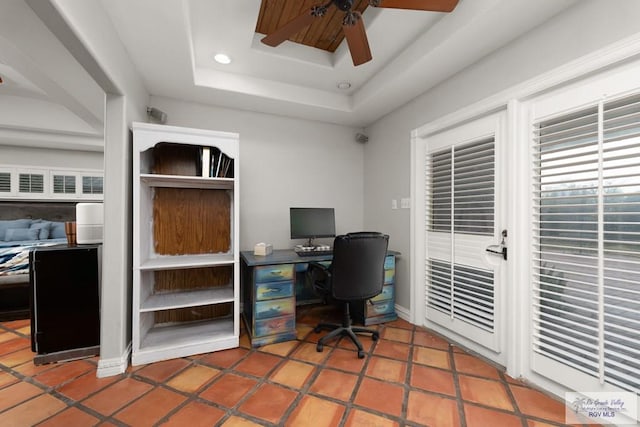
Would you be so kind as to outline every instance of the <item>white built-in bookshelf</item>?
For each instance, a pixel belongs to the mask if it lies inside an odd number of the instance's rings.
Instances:
[[[239,343],[239,262],[238,185],[238,134],[143,123],[133,123],[133,235],[132,361],[134,365],[236,347]]]

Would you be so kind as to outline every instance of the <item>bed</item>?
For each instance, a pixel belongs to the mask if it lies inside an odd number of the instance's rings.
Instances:
[[[64,229],[64,221],[75,221],[75,203],[67,202],[11,202],[1,201],[0,206],[0,321],[17,319],[29,317],[29,253],[34,247],[49,246],[66,243],[66,237]]]

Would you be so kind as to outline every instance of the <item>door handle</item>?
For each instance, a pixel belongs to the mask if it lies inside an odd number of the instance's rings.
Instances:
[[[501,234],[502,234],[502,240],[500,244],[495,245],[491,245],[486,248],[486,251],[489,253],[502,256],[504,260],[507,260],[507,247],[505,243],[505,239],[507,236],[507,230],[503,230]]]

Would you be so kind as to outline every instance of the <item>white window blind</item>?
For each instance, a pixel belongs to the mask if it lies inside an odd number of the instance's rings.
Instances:
[[[53,192],[56,194],[75,194],[76,190],[76,179],[75,175],[53,175]]]
[[[83,194],[103,194],[103,178],[96,176],[82,176],[82,190]]]
[[[19,173],[19,192],[24,193],[44,193],[44,174]]]
[[[442,234],[427,241],[429,255],[426,264],[427,287],[426,292],[427,307],[441,312],[450,317],[490,332],[494,330],[495,299],[493,271],[474,266],[452,262],[458,250],[469,250],[456,244],[456,235],[494,236],[495,199],[495,138],[491,137],[464,144],[456,145],[428,154],[426,161],[426,229],[431,232]]]
[[[0,193],[10,193],[11,191],[11,173],[9,172],[0,172]]]
[[[482,235],[494,235],[494,170],[495,150],[494,137],[467,144],[432,153],[428,162],[431,172],[430,182],[431,196],[428,201],[430,217],[427,222],[428,230],[435,231]]]
[[[602,103],[574,112],[543,120],[535,124],[533,171],[535,185],[533,226],[534,236],[533,258],[534,304],[534,351],[599,379],[600,383],[608,383],[636,392],[640,391],[640,230],[640,95]]]

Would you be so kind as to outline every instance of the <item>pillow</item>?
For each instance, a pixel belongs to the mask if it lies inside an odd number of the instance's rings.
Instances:
[[[52,222],[51,224],[51,228],[49,234],[49,238],[53,239],[60,238],[66,238],[65,226],[65,222]]]
[[[22,228],[17,229],[7,229],[5,235],[5,241],[17,241],[38,240],[40,229]]]
[[[37,229],[39,230],[39,234],[38,239],[40,240],[44,240],[49,238],[51,226],[53,224],[49,221],[38,220],[40,221],[36,222],[35,221],[31,224],[30,229]]]
[[[27,229],[30,227],[32,220],[30,219],[18,219],[16,220],[4,220],[0,221],[0,240],[8,240],[5,236],[7,229]]]

